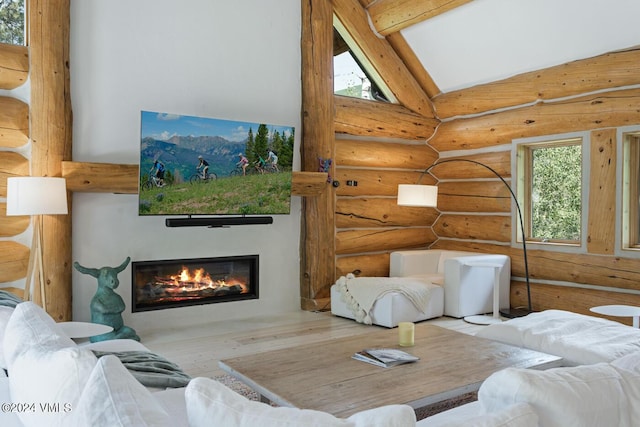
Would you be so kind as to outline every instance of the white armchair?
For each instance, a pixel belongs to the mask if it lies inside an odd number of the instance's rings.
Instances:
[[[461,317],[492,312],[493,302],[494,268],[479,267],[477,263],[501,264],[500,279],[500,308],[509,308],[510,268],[510,258],[503,255],[480,254],[472,252],[441,250],[410,250],[391,252],[390,257],[390,275],[388,279],[390,286],[398,281],[393,278],[410,277],[423,282],[425,287],[429,287],[430,297],[427,306],[420,311],[401,293],[392,291],[385,294],[376,300],[369,314],[374,324],[389,327],[394,327],[402,321],[416,322],[445,315],[455,317]],[[337,284],[331,287],[331,311],[335,315],[352,319],[356,318],[349,304],[345,302]]]
[[[442,250],[411,250],[405,251],[392,252],[390,259],[390,276],[403,277],[420,277],[433,283],[442,285],[444,289],[444,315],[460,318],[466,316],[493,312],[493,300],[494,268],[488,268],[477,265],[484,263],[502,265],[499,277],[499,308],[510,308],[510,258],[505,255]]]

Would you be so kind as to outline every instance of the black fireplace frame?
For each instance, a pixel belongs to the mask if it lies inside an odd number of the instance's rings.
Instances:
[[[132,312],[144,312],[148,311],[211,304],[226,302],[241,301],[250,300],[259,298],[259,255],[254,254],[252,255],[229,256],[217,257],[208,257],[185,259],[152,260],[142,261],[133,261],[131,271],[131,302]],[[186,264],[187,265],[211,263],[240,262],[245,261],[250,262],[249,285],[249,293],[233,294],[218,296],[203,297],[193,300],[186,300],[170,302],[165,302],[149,304],[141,303],[137,302],[137,292],[136,273],[139,268],[158,266],[165,266],[174,264],[179,268]]]

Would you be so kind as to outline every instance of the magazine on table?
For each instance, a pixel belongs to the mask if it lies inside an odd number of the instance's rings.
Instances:
[[[385,367],[389,367],[401,364],[416,362],[419,358],[401,350],[389,348],[379,348],[375,349],[366,349],[355,353],[352,357],[353,359],[373,364],[377,366]]]

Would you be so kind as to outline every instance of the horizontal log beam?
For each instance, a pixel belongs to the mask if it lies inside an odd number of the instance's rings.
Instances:
[[[505,213],[511,211],[511,196],[505,185],[500,181],[482,181],[478,182],[470,181],[458,181],[454,182],[442,182],[438,184],[438,210],[442,212],[488,212]]]
[[[129,194],[138,194],[138,175],[139,165],[62,161],[62,176],[67,180],[67,190],[77,192],[95,192]],[[314,196],[320,194],[328,188],[327,180],[328,174],[323,172],[292,172],[292,195]]]
[[[431,226],[439,214],[434,208],[419,208],[414,207],[398,206],[396,198],[371,198],[338,198],[336,204],[336,229],[353,228],[390,227],[413,226]]]
[[[436,237],[431,228],[415,228],[393,228],[338,231],[336,234],[336,254],[338,255],[397,250],[401,249],[416,248],[422,248],[427,246],[435,241]]]
[[[27,272],[27,268],[29,260],[30,252],[29,248],[19,243],[11,241],[0,241],[0,283],[9,282],[26,278]]]
[[[328,180],[328,174],[324,172],[297,172],[295,170],[292,174],[292,195],[301,196],[316,196],[321,194],[330,187]]]
[[[436,161],[438,157],[437,153],[430,147],[425,144],[421,145],[416,145],[389,143],[373,141],[369,141],[338,139],[335,144],[335,158],[336,166],[391,168],[421,170],[425,169]]]
[[[608,287],[629,290],[640,291],[640,272],[637,259],[623,258],[607,255],[598,255],[544,251],[528,248],[527,254],[531,280],[547,280],[595,286]],[[508,246],[478,242],[440,239],[432,248],[437,249],[464,250],[486,253],[495,253],[508,255],[511,259],[512,276],[524,278],[524,264],[522,250]]]
[[[94,163],[86,162],[62,161],[62,176],[67,180],[67,190],[77,192],[95,192],[129,194],[138,194],[138,173],[139,169],[138,165],[127,164]]]
[[[509,242],[511,239],[511,216],[470,215],[444,214],[439,217],[437,221],[433,226],[433,230],[438,237],[477,240],[483,240],[503,242]]]
[[[29,56],[27,46],[22,46],[0,43],[0,89],[10,90],[22,85],[27,81],[29,70]]]
[[[7,151],[0,151],[0,197],[6,197],[7,193],[7,178],[11,177],[28,176],[29,174],[29,160],[24,157],[19,153]]]
[[[6,203],[0,203],[0,237],[6,237],[15,236],[24,232],[29,227],[31,216],[6,216]]]
[[[439,15],[467,3],[472,0],[378,0],[367,9],[370,15],[371,20],[378,33],[385,36]]]
[[[430,145],[440,152],[452,150],[473,149],[496,146],[511,143],[513,139],[613,127],[623,126],[640,123],[640,89],[629,89],[589,95],[555,102],[542,102],[535,105],[476,117],[449,121],[442,124],[434,137],[429,141]]]
[[[334,25],[349,44],[367,70],[379,84],[383,83],[393,94],[400,104],[424,117],[435,118],[435,114],[430,99],[394,50],[386,40],[378,37],[371,29],[366,11],[357,0],[333,0],[334,13],[337,19]]]
[[[532,72],[522,74],[500,81],[442,94],[432,98],[439,119],[474,114],[532,103],[538,100],[553,100],[602,90],[611,89],[640,84],[640,47],[623,51],[610,53],[592,58],[580,60]]]
[[[632,326],[632,318],[611,317],[596,314],[588,310],[592,307],[603,305],[627,305],[640,306],[640,295],[593,289],[551,285],[531,282],[531,290],[532,308],[536,311],[552,309],[563,310],[604,318]],[[526,284],[522,282],[512,282],[510,300],[512,307],[527,306]]]
[[[16,148],[25,145],[29,139],[29,106],[25,103],[15,98],[4,96],[0,96],[0,147]]]
[[[337,133],[359,136],[397,138],[412,140],[428,140],[434,133],[439,121],[432,118],[427,118],[400,105],[336,95],[334,99],[335,110],[334,125]]]
[[[497,178],[495,174],[488,169],[482,166],[463,161],[456,162],[450,161],[435,166],[431,169],[430,173],[440,180],[447,179],[493,178]],[[511,155],[510,151],[497,151],[493,152],[485,153],[460,157],[451,157],[441,160],[462,159],[472,160],[483,164],[495,170],[501,177],[506,179],[511,176]]]
[[[390,253],[382,253],[380,254],[372,254],[349,256],[342,256],[337,258],[336,265],[336,277],[344,276],[349,273],[352,273],[360,277],[389,277],[389,271]]]
[[[397,196],[398,184],[413,184],[417,183],[422,173],[415,171],[374,170],[344,167],[337,167],[334,180],[340,182],[340,186],[336,190],[336,196]],[[436,181],[429,175],[422,180],[422,183],[428,184],[432,184]]]

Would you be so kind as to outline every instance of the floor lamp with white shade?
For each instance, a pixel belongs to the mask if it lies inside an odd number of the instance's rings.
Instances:
[[[524,223],[521,209],[516,196],[511,187],[499,173],[489,166],[474,160],[458,158],[440,160],[425,169],[415,185],[409,184],[400,184],[398,187],[398,193],[397,204],[403,206],[426,207],[437,207],[438,186],[429,185],[419,185],[422,178],[433,168],[444,163],[457,162],[465,162],[474,164],[482,167],[488,170],[501,180],[508,190],[515,204],[517,211],[519,223],[522,235],[522,245],[525,271],[525,275],[527,294],[527,307],[500,310],[500,314],[507,318],[522,317],[532,312],[528,263]]]
[[[24,300],[33,300],[34,290],[40,293],[40,299],[42,306],[46,309],[46,299],[44,285],[42,230],[43,215],[51,215],[68,214],[66,183],[65,178],[47,177],[8,177],[7,182],[7,201],[6,212],[7,216],[32,216],[33,230],[33,237],[28,266],[24,295]],[[34,287],[32,281],[35,275],[37,281]]]

